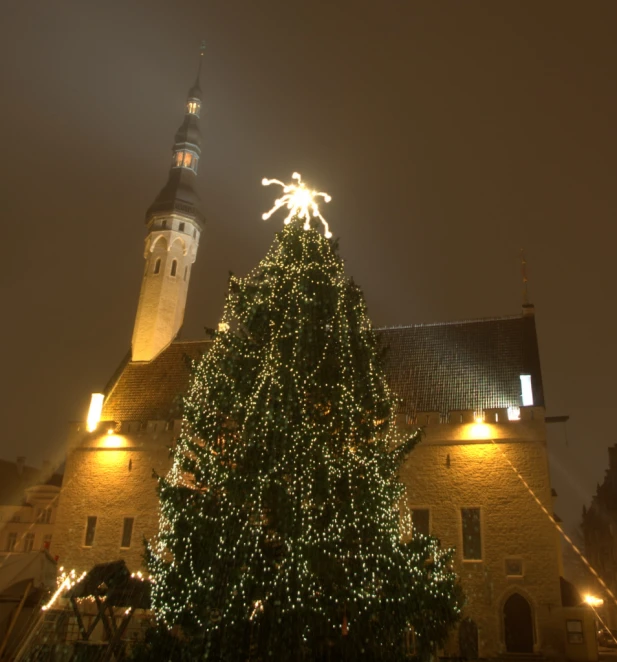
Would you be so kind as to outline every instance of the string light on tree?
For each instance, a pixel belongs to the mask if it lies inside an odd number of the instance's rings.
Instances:
[[[396,401],[388,386],[362,292],[346,274],[338,250],[315,226],[315,198],[326,195],[309,192],[294,172],[294,185],[282,185],[285,193],[268,215],[286,205],[290,216],[260,264],[244,278],[231,277],[223,316],[209,351],[194,365],[190,388],[184,400],[182,433],[173,451],[172,471],[159,479],[160,509],[159,537],[148,549],[153,608],[166,633],[180,625],[187,648],[185,659],[235,659],[310,660],[345,654],[348,659],[397,659],[406,632],[413,626],[418,648],[426,657],[445,637],[459,616],[462,602],[452,564],[452,550],[442,548],[434,538],[408,535],[409,518],[400,513],[405,491],[398,474],[402,462],[420,439],[420,433],[403,434],[395,426]]]
[[[304,220],[304,230],[310,230],[310,217],[319,218],[325,229],[324,234],[328,239],[332,236],[327,222],[320,212],[317,199],[322,197],[325,203],[331,202],[331,196],[326,193],[308,189],[302,181],[300,173],[294,172],[291,179],[296,181],[286,185],[278,179],[262,179],[262,185],[267,186],[274,184],[280,185],[283,189],[284,196],[276,200],[272,209],[262,215],[263,220],[268,220],[280,207],[286,207],[289,212],[283,223],[289,224],[294,217]]]

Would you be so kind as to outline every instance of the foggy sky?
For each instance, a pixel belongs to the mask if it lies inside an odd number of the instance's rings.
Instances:
[[[205,37],[203,143],[198,188],[208,222],[191,280],[183,338],[197,338],[220,317],[229,270],[242,276],[263,257],[282,219],[260,220],[272,201],[273,190],[260,187],[262,176],[286,179],[297,169],[307,183],[334,196],[326,213],[349,271],[363,289],[376,327],[518,314],[521,303],[519,249],[524,246],[529,264],[530,296],[535,305],[548,414],[570,414],[570,423],[551,428],[549,443],[554,486],[560,495],[556,509],[569,526],[577,522],[607,464],[607,447],[616,442],[617,318],[616,314],[617,128],[617,2],[478,2],[322,0],[190,0],[104,1],[3,0],[0,24],[3,158],[0,163],[2,217],[0,457],[26,456],[30,464],[63,457],[67,420],[84,419],[90,392],[102,389],[129,347],[143,267],[144,213],[166,180],[174,132],[181,122],[187,90],[194,80],[199,42]]]

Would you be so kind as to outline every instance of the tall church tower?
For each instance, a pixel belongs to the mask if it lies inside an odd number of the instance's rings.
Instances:
[[[148,362],[153,359],[173,341],[182,325],[192,265],[195,261],[201,233],[204,228],[204,219],[200,206],[200,202],[194,188],[200,155],[201,138],[199,123],[202,100],[200,84],[201,67],[204,55],[204,43],[202,45],[196,82],[189,91],[185,111],[184,121],[176,133],[168,181],[146,213],[145,221],[148,229],[145,245],[145,266],[132,340],[132,360]]]

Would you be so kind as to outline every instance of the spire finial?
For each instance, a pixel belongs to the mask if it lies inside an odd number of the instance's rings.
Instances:
[[[527,262],[525,256],[524,250],[522,247],[520,250],[521,262],[521,266],[522,282],[523,286],[522,290],[523,306],[529,306],[528,282],[527,267]]]
[[[205,55],[206,45],[206,41],[205,39],[201,41],[199,52],[199,61],[196,81],[196,85],[199,86],[200,79],[201,75],[202,63]]]

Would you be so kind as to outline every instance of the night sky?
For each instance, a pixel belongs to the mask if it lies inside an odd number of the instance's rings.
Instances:
[[[9,460],[24,454],[33,465],[63,456],[67,421],[85,418],[90,392],[101,390],[129,348],[143,266],[144,213],[166,180],[175,130],[181,123],[187,91],[195,76],[200,40],[205,37],[203,138],[198,187],[208,221],[191,281],[183,338],[197,338],[220,317],[229,270],[242,276],[262,258],[282,219],[260,220],[276,192],[261,187],[262,176],[286,179],[297,169],[306,182],[334,196],[324,213],[339,241],[348,272],[363,288],[376,327],[518,314],[521,303],[520,247],[525,248],[529,264],[530,298],[535,303],[548,415],[569,414],[571,422],[551,428],[549,442],[558,513],[571,527],[608,466],[607,447],[617,441],[616,375],[617,69],[617,2],[517,2],[354,0],[229,0],[59,1],[4,0],[0,25],[2,101],[0,105],[2,234],[0,367],[2,371],[0,456]]]

